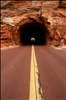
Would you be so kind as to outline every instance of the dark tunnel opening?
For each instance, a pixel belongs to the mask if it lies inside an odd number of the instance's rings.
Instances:
[[[47,30],[45,26],[39,23],[26,23],[28,24],[24,24],[24,25],[20,27],[19,31],[20,33],[20,44],[23,45],[33,45],[31,44],[36,45],[46,45],[47,41]]]

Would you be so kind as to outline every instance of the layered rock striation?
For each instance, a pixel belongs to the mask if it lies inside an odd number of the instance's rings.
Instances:
[[[27,23],[39,23],[45,26],[48,31],[48,37],[47,44],[55,45],[56,44],[61,44],[61,40],[63,39],[65,45],[66,43],[66,12],[65,14],[66,10],[65,8],[58,8],[58,2],[56,1],[51,2],[47,1],[46,2],[42,2],[42,9],[41,6],[41,2],[39,1],[40,2],[36,1],[24,1],[26,2],[22,1],[11,1],[6,4],[2,5],[1,12],[1,22],[0,20],[1,28],[1,33],[0,31],[1,37],[1,46],[17,45],[21,44],[20,43],[19,32],[20,27]],[[65,5],[66,4],[65,0],[63,4]]]

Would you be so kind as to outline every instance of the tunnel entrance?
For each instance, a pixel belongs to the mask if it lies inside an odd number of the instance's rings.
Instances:
[[[20,34],[19,33],[20,37],[20,44],[23,45],[33,45],[31,44],[36,45],[45,45],[47,42],[47,30],[45,26],[39,23],[27,23],[23,25],[22,25],[19,30]]]

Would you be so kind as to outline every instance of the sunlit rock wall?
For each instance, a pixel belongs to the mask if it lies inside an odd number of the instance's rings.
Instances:
[[[27,1],[23,2],[25,1],[10,1],[9,3],[8,1],[6,5],[6,3],[2,3],[1,16],[1,22],[0,20],[1,28],[1,33],[0,31],[1,37],[1,45],[4,46],[14,45],[17,44],[15,45],[19,44],[19,30],[20,26],[28,22],[32,22],[34,20],[38,22],[39,23],[41,23],[46,26],[46,27],[49,31],[49,37],[48,44],[52,44],[53,45],[57,44],[61,42],[61,39],[64,39],[64,43],[66,44],[66,12],[65,14],[66,10],[65,8],[58,8],[58,2],[52,2],[46,1],[48,2],[43,2],[42,7],[42,16],[41,20],[40,17],[39,19],[40,13],[41,2],[33,1],[34,2]],[[65,2],[64,5],[66,4]]]

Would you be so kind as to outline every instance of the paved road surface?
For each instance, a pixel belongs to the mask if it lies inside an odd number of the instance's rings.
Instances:
[[[28,100],[29,98],[29,91],[30,75],[30,71],[29,73],[30,69],[30,63],[31,51],[31,47],[29,46],[25,46],[27,47],[20,47],[16,48],[3,51],[2,52],[2,61],[1,59],[2,63],[1,62],[2,66],[1,64],[2,68],[1,66],[1,72],[2,76],[1,74],[2,80],[1,79],[2,84],[1,82],[2,86],[1,84],[2,88],[2,100]]]
[[[19,47],[7,50],[2,50],[1,55],[2,53],[1,58],[1,88],[2,100],[29,100],[29,96],[30,80],[30,69],[31,65],[30,67],[31,57],[31,46],[21,46],[23,47]],[[66,58],[65,58],[66,56],[65,51],[59,50],[57,50],[53,48],[46,46],[35,46],[35,51],[38,69],[39,70],[40,78],[42,89],[44,100],[66,100],[65,89],[66,88],[65,85],[66,81],[65,77],[66,71],[66,65],[65,67],[66,63],[65,62]]]
[[[66,61],[65,63],[66,59],[66,52],[61,50],[59,50],[52,48],[44,46],[38,47],[40,46],[37,46],[35,47],[37,60],[39,72],[40,74],[40,78],[42,86],[44,98],[46,100],[66,100],[66,96],[65,92],[66,94],[65,88],[66,90],[66,76],[65,78],[66,70]]]

